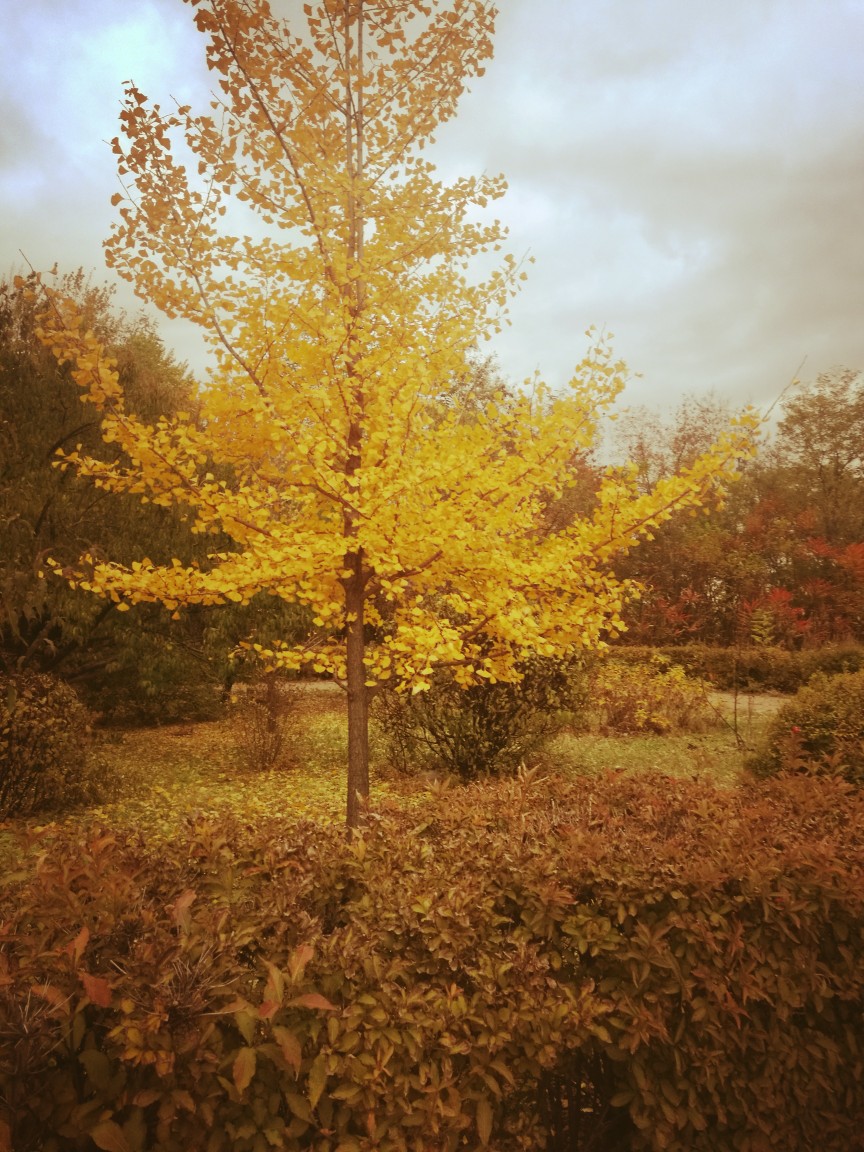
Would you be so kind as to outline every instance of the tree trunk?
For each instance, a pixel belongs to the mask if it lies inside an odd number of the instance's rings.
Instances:
[[[344,581],[347,628],[348,766],[346,823],[350,833],[365,823],[365,806],[369,796],[369,754],[368,723],[369,693],[366,687],[364,612],[366,584],[362,547],[356,546],[358,515],[352,511],[345,517],[345,536],[356,548],[347,552],[345,562],[352,575]],[[363,261],[364,217],[362,199],[356,194],[363,174],[363,35],[364,17],[363,0],[344,0],[345,35],[345,139],[348,186],[347,214],[349,223],[348,266],[355,271]],[[346,473],[353,476],[361,466],[365,401],[363,382],[355,377],[355,365],[352,358],[348,366],[350,389],[358,410],[348,431]],[[348,280],[345,290],[354,319],[362,313],[365,293],[364,279],[360,276]],[[352,28],[356,23],[356,40],[352,43]]]
[[[368,709],[369,695],[366,685],[366,669],[364,663],[364,578],[362,568],[362,555],[355,554],[349,558],[354,571],[344,585],[346,610],[348,616],[347,635],[348,760],[346,824],[349,830],[358,829],[365,821],[364,807],[369,795],[369,770]]]

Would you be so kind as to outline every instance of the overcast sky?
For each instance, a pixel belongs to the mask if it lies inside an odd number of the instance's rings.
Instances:
[[[684,394],[711,390],[734,404],[771,402],[804,361],[804,379],[839,364],[864,369],[864,0],[501,0],[495,61],[465,99],[457,120],[440,133],[437,157],[444,174],[506,173],[511,190],[497,212],[510,226],[510,251],[535,257],[528,284],[511,309],[512,326],[495,345],[504,375],[516,381],[538,369],[551,384],[562,382],[585,349],[584,329],[592,323],[616,333],[615,349],[641,377],[628,388],[628,401],[669,407]],[[85,266],[103,275],[101,244],[115,215],[109,200],[118,187],[107,141],[116,134],[123,80],[131,77],[150,98],[167,104],[171,95],[205,110],[210,86],[190,7],[174,0],[28,0],[3,7],[0,47],[0,273],[20,265],[19,248],[36,268]],[[187,332],[165,324],[165,341],[200,370],[199,347]]]

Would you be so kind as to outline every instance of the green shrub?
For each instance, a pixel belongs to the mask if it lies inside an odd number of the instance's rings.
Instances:
[[[90,754],[89,715],[71,687],[49,674],[26,673],[18,675],[0,674],[0,814],[4,817],[27,815],[42,810],[59,810],[100,798],[97,777]]]
[[[703,731],[716,721],[716,716],[707,702],[704,685],[687,677],[681,666],[670,664],[662,655],[655,655],[649,663],[624,663],[610,658],[599,667],[590,685],[590,697],[594,719],[602,732],[627,734],[648,732]]]
[[[797,654],[802,668],[802,683],[807,683],[815,674],[833,675],[864,671],[864,647],[851,643],[847,644],[839,644],[819,649],[806,649]]]
[[[22,844],[22,860],[0,886],[0,1121],[8,1147],[50,1150],[127,1147],[133,1152],[303,1152],[415,1152],[489,1147],[501,1152],[600,1148],[678,1152],[760,1152],[765,1148],[846,1152],[861,1148],[864,1096],[860,1024],[864,1007],[864,794],[833,778],[789,777],[724,791],[700,781],[618,775],[578,782],[522,777],[441,790],[422,811],[380,810],[362,836],[347,842],[340,830],[285,819],[190,824],[187,836],[151,852],[134,835],[49,828]]]
[[[864,671],[830,676],[818,673],[774,717],[762,747],[748,762],[748,768],[758,776],[772,775],[782,770],[791,770],[817,773],[837,773],[856,785],[864,784]]]
[[[525,666],[519,683],[480,683],[464,689],[445,676],[435,678],[430,689],[412,696],[384,690],[375,700],[374,717],[383,736],[384,752],[391,765],[404,773],[424,769],[440,770],[470,781],[478,776],[513,773],[562,722],[562,716],[583,712],[585,704],[585,681],[582,666],[578,663],[537,658]]]
[[[698,644],[676,647],[653,648],[641,646],[616,645],[610,652],[610,658],[625,663],[643,663],[658,654],[681,666],[689,676],[705,680],[715,689],[728,690],[794,693],[819,671],[828,674],[864,670],[864,646],[849,644],[797,651],[771,647],[724,648]]]

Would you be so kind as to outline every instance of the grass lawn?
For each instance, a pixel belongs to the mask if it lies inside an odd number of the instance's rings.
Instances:
[[[115,786],[115,796],[100,807],[62,818],[60,824],[89,815],[109,827],[136,827],[150,838],[176,835],[190,817],[231,812],[245,819],[287,812],[327,821],[343,820],[347,740],[343,694],[329,685],[310,685],[302,691],[294,708],[285,766],[275,770],[253,772],[246,766],[238,742],[238,725],[230,715],[216,722],[101,733],[98,751]],[[673,775],[704,774],[720,782],[733,783],[742,767],[742,746],[734,731],[734,703],[730,695],[714,694],[719,724],[706,732],[660,735],[612,736],[561,734],[551,739],[538,758],[541,768],[578,776],[612,768],[630,771],[653,769]],[[391,772],[372,739],[372,785],[373,805],[420,803],[428,785],[423,779],[405,778]],[[779,696],[738,697],[737,733],[747,746],[756,741],[782,700]]]
[[[566,773],[582,773],[616,769],[635,771],[650,769],[673,775],[706,775],[721,783],[733,784],[741,772],[744,755],[759,742],[773,715],[784,701],[784,697],[773,694],[739,696],[736,701],[731,693],[712,693],[710,698],[718,723],[706,732],[696,733],[646,734],[623,736],[575,735],[563,733],[552,740],[546,748],[544,760],[550,767]]]

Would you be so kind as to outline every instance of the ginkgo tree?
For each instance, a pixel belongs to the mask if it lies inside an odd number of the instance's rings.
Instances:
[[[159,600],[175,610],[198,603],[244,602],[263,590],[312,610],[316,631],[306,643],[258,651],[272,667],[326,671],[348,690],[348,826],[359,823],[368,789],[368,715],[371,692],[385,680],[422,692],[435,672],[447,670],[462,684],[518,678],[520,661],[595,646],[619,626],[624,587],[611,573],[609,561],[678,509],[699,505],[747,450],[748,428],[738,425],[687,470],[644,494],[621,472],[603,479],[594,515],[542,532],[543,511],[569,485],[571,463],[595,438],[598,418],[624,384],[624,370],[601,340],[595,343],[563,392],[554,394],[540,384],[489,395],[477,411],[452,402],[454,381],[465,381],[476,343],[499,328],[521,272],[509,255],[484,279],[469,276],[472,257],[500,248],[505,230],[483,211],[506,190],[500,176],[441,182],[423,150],[491,55],[495,8],[484,0],[319,0],[297,21],[278,17],[264,0],[186,0],[207,43],[207,61],[220,87],[207,114],[153,105],[131,84],[126,89],[116,153],[123,190],[114,198],[121,216],[106,246],[108,262],[164,312],[200,323],[215,354],[197,423],[178,417],[147,424],[130,411],[110,360],[70,304],[48,289],[42,334],[102,414],[103,436],[123,449],[122,463],[107,463],[70,451],[63,461],[108,490],[186,507],[193,531],[219,537],[206,565],[154,564],[145,555],[129,567],[87,556],[67,577],[120,605]]]

